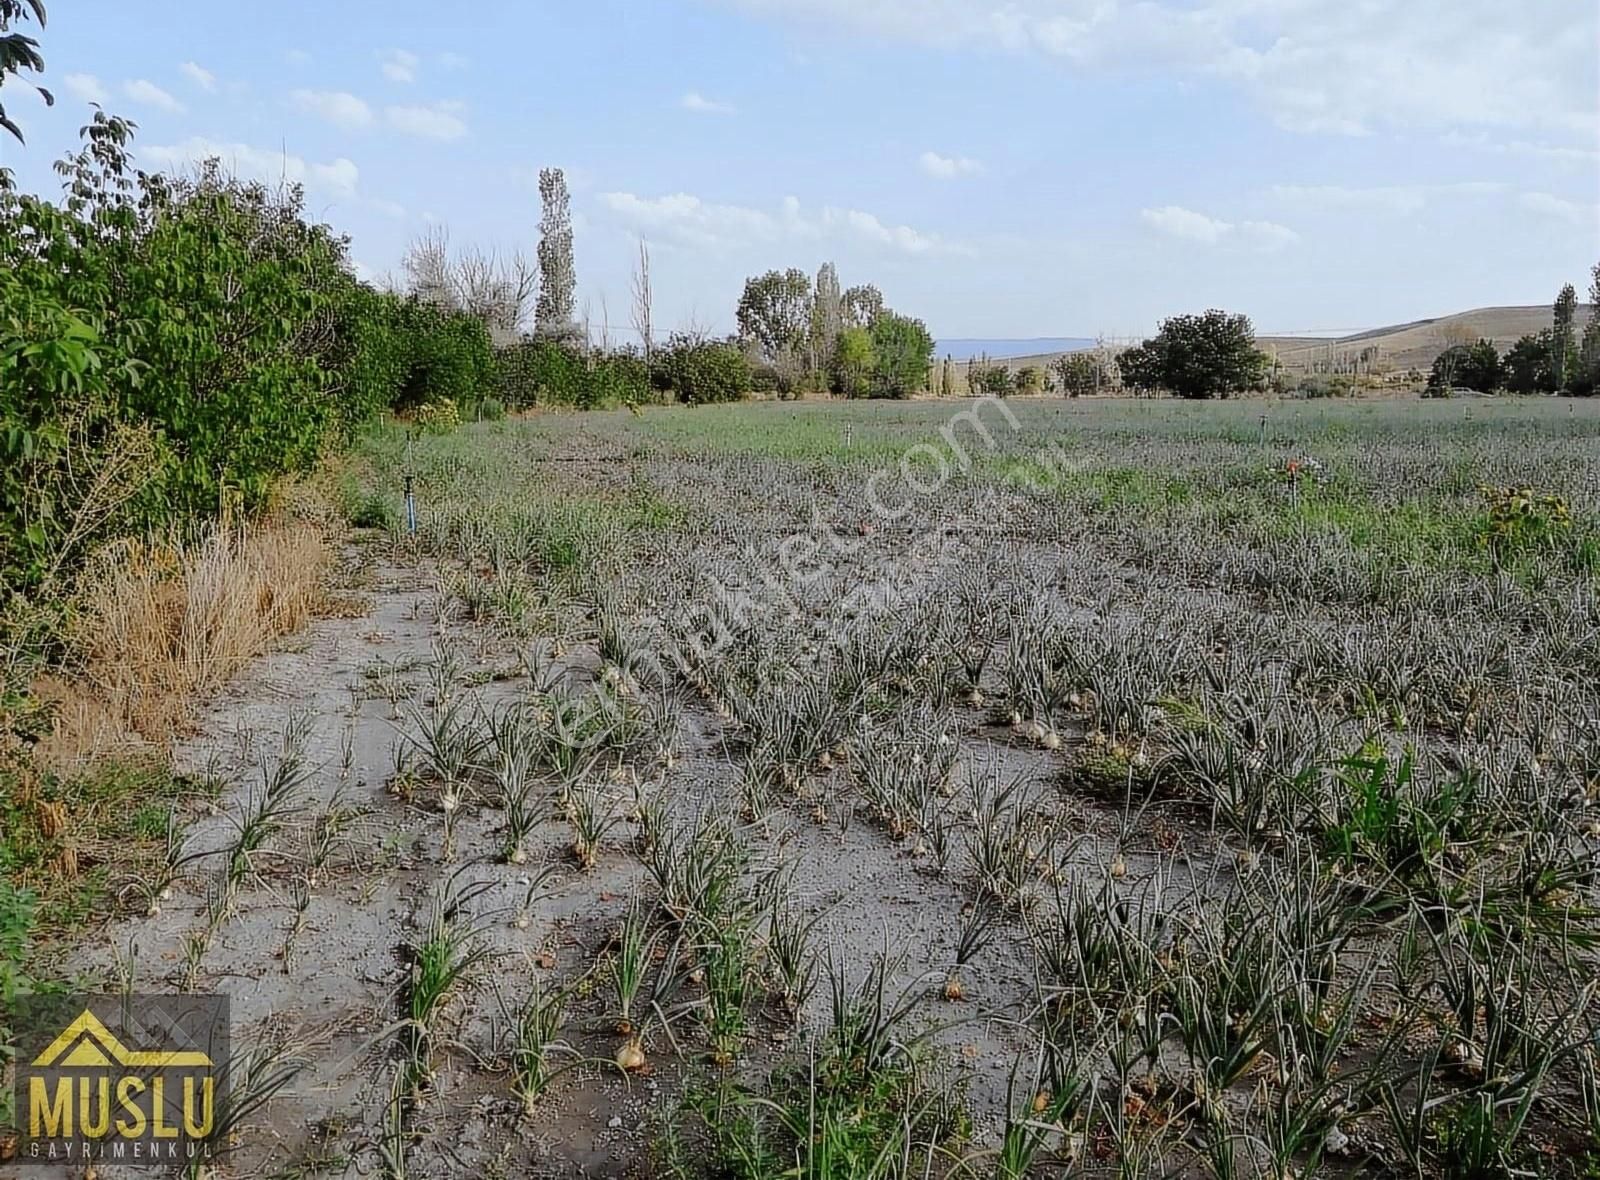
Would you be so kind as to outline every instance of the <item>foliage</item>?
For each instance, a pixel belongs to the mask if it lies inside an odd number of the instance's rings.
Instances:
[[[413,417],[414,424],[423,432],[433,434],[447,434],[458,428],[462,421],[456,402],[448,398],[441,398],[436,400],[427,402],[416,408]]]
[[[1211,309],[1201,314],[1175,316],[1164,321],[1156,337],[1119,355],[1118,364],[1126,382],[1140,388],[1164,388],[1183,398],[1206,399],[1261,387],[1266,379],[1267,359],[1255,346],[1253,328],[1248,317]]]
[[[735,343],[706,340],[683,334],[675,334],[657,354],[652,377],[658,387],[670,391],[684,404],[703,404],[738,400],[746,394],[751,384],[750,365],[742,350]]]
[[[925,388],[934,350],[935,342],[921,320],[885,311],[873,321],[870,329],[875,359],[872,383],[877,396],[901,398]]]
[[[986,357],[969,361],[967,372],[968,390],[974,395],[1005,397],[1015,392],[1016,384],[1010,369],[1004,364],[990,362]]]
[[[46,26],[46,10],[42,0],[0,0],[0,87],[9,75],[17,75],[23,72],[41,73],[45,67],[36,39],[19,32],[9,31],[12,25],[26,20],[30,14],[41,29]],[[20,128],[6,116],[4,105],[0,105],[0,127],[22,142],[23,138]],[[53,94],[42,87],[34,86],[47,105],[53,105]],[[0,168],[0,182],[4,182],[10,173]]]
[[[1502,370],[1505,387],[1513,394],[1556,393],[1557,387],[1552,361],[1553,351],[1553,333],[1549,328],[1534,334],[1524,335],[1515,342],[1503,358]]]
[[[1557,389],[1566,390],[1571,380],[1577,375],[1579,356],[1576,329],[1576,291],[1570,283],[1561,288],[1553,307],[1553,324],[1551,338],[1551,365]]]
[[[842,305],[844,324],[868,329],[887,308],[881,290],[871,283],[849,287],[842,295]]]
[[[1566,392],[1579,396],[1591,396],[1600,390],[1600,263],[1596,263],[1592,271],[1589,293],[1589,314],[1580,343],[1577,371]]]
[[[1485,504],[1485,513],[1479,527],[1479,542],[1490,550],[1498,565],[1514,554],[1531,549],[1547,547],[1556,537],[1569,531],[1572,526],[1571,512],[1565,499],[1557,495],[1536,493],[1526,487],[1502,487],[1486,486],[1479,489]]]
[[[1459,387],[1485,393],[1494,392],[1501,385],[1501,365],[1498,353],[1491,340],[1483,339],[1472,345],[1455,345],[1445,350],[1435,360],[1428,377],[1428,387],[1435,390]]]
[[[843,329],[838,335],[833,360],[835,388],[847,397],[859,397],[867,392],[869,378],[877,362],[871,333],[863,327],[851,326]]]
[[[1018,392],[1025,394],[1038,394],[1044,391],[1045,375],[1043,370],[1036,366],[1025,366],[1018,370],[1015,376],[1015,385]]]
[[[496,353],[494,386],[504,404],[518,409],[534,405],[551,405],[582,409],[609,408],[624,404],[637,404],[651,400],[650,376],[642,359],[635,352],[621,351],[607,353],[536,338],[527,338]]]
[[[813,333],[813,303],[810,277],[800,269],[791,268],[786,271],[773,270],[747,280],[737,307],[737,319],[740,335],[756,345],[762,357],[777,370],[782,391],[787,392],[797,381]]]
[[[1154,390],[1161,387],[1164,379],[1162,354],[1153,339],[1121,351],[1116,358],[1116,363],[1125,385],[1141,391]]]
[[[393,403],[395,409],[411,409],[446,401],[463,401],[476,397],[493,383],[495,360],[487,328],[478,318],[465,312],[447,309],[410,299],[402,305],[399,318],[407,351],[400,387]]]
[[[547,338],[569,340],[574,332],[575,291],[576,281],[569,193],[563,171],[558,168],[544,168],[539,173],[539,188],[542,205],[538,251],[539,285],[535,313],[536,333]]]
[[[1096,392],[1100,388],[1111,384],[1110,377],[1099,357],[1093,352],[1085,350],[1066,353],[1055,361],[1051,366],[1061,391],[1068,396],[1075,397]]]

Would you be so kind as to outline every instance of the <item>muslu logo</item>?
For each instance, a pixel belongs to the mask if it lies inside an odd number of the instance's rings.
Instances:
[[[21,1135],[18,1163],[95,1162],[162,1165],[192,1161],[209,1155],[228,1076],[228,1002],[225,996],[128,995],[31,998],[19,1005],[15,1103]]]

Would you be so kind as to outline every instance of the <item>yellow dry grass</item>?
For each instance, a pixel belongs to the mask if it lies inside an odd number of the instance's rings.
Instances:
[[[58,706],[51,761],[80,762],[106,752],[106,744],[132,735],[162,743],[181,728],[197,698],[214,691],[276,640],[304,625],[319,603],[331,552],[318,529],[303,522],[269,522],[234,528],[217,527],[197,541],[185,543],[118,542],[96,554],[79,576],[69,641],[82,675],[55,686]]]

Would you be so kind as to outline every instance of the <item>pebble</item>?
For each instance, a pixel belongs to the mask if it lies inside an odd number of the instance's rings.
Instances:
[[[622,1117],[613,1115],[607,1123],[608,1128],[613,1130],[621,1128],[623,1124]]]

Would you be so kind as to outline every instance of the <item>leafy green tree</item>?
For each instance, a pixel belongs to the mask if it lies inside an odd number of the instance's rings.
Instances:
[[[1551,367],[1558,390],[1566,390],[1569,382],[1578,372],[1578,348],[1576,330],[1576,291],[1570,283],[1562,288],[1553,306],[1553,324],[1551,341],[1552,355]]]
[[[0,87],[4,86],[8,76],[20,75],[24,71],[37,74],[43,71],[44,63],[36,38],[11,30],[31,17],[42,30],[48,21],[43,0],[0,0]],[[6,115],[4,106],[0,103],[0,126],[22,143],[24,136],[18,125]],[[53,95],[43,87],[34,86],[47,105],[53,105]],[[0,169],[0,184],[9,183],[10,170]]]
[[[881,291],[871,283],[850,287],[843,294],[842,300],[845,323],[856,327],[870,328],[877,318],[886,311],[884,298]]]
[[[1505,386],[1511,392],[1519,394],[1552,393],[1557,392],[1552,364],[1553,346],[1551,329],[1545,329],[1535,334],[1525,335],[1517,340],[1504,356],[1502,368]]]
[[[810,277],[800,269],[791,268],[785,271],[773,270],[747,280],[737,307],[737,320],[740,334],[758,348],[762,358],[776,369],[781,390],[787,392],[793,388],[804,368],[812,326],[813,299]]]
[[[1489,394],[1501,387],[1502,373],[1499,355],[1491,340],[1481,339],[1474,344],[1451,346],[1436,358],[1429,375],[1428,388],[1432,390],[1445,390],[1458,387]]]
[[[575,319],[575,298],[576,282],[569,194],[563,170],[557,168],[544,168],[538,173],[542,209],[537,257],[539,280],[535,311],[535,333],[547,339],[570,341],[579,334]]]
[[[1164,382],[1163,355],[1155,339],[1121,351],[1115,359],[1125,385],[1138,390],[1148,391],[1160,388]]]
[[[1578,378],[1572,383],[1572,392],[1585,396],[1593,395],[1600,387],[1600,263],[1596,263],[1592,271],[1588,296],[1590,307],[1579,350]]]
[[[1175,316],[1164,321],[1156,338],[1147,345],[1158,359],[1159,385],[1185,399],[1206,399],[1260,387],[1266,379],[1267,359],[1255,346],[1253,328],[1248,317],[1211,309],[1201,314]]]
[[[876,366],[873,337],[866,328],[851,326],[841,330],[836,344],[833,365],[837,390],[848,397],[859,397],[867,392],[869,379]]]
[[[900,398],[926,388],[935,342],[922,320],[883,311],[872,323],[869,330],[875,359],[873,375],[873,387],[878,396]]]
[[[825,262],[819,269],[816,279],[812,307],[812,367],[814,371],[832,364],[844,323],[843,297],[836,268],[832,262]]]
[[[1110,383],[1098,357],[1091,351],[1076,351],[1065,354],[1057,359],[1052,366],[1062,392],[1072,397],[1095,393],[1101,386]]]

